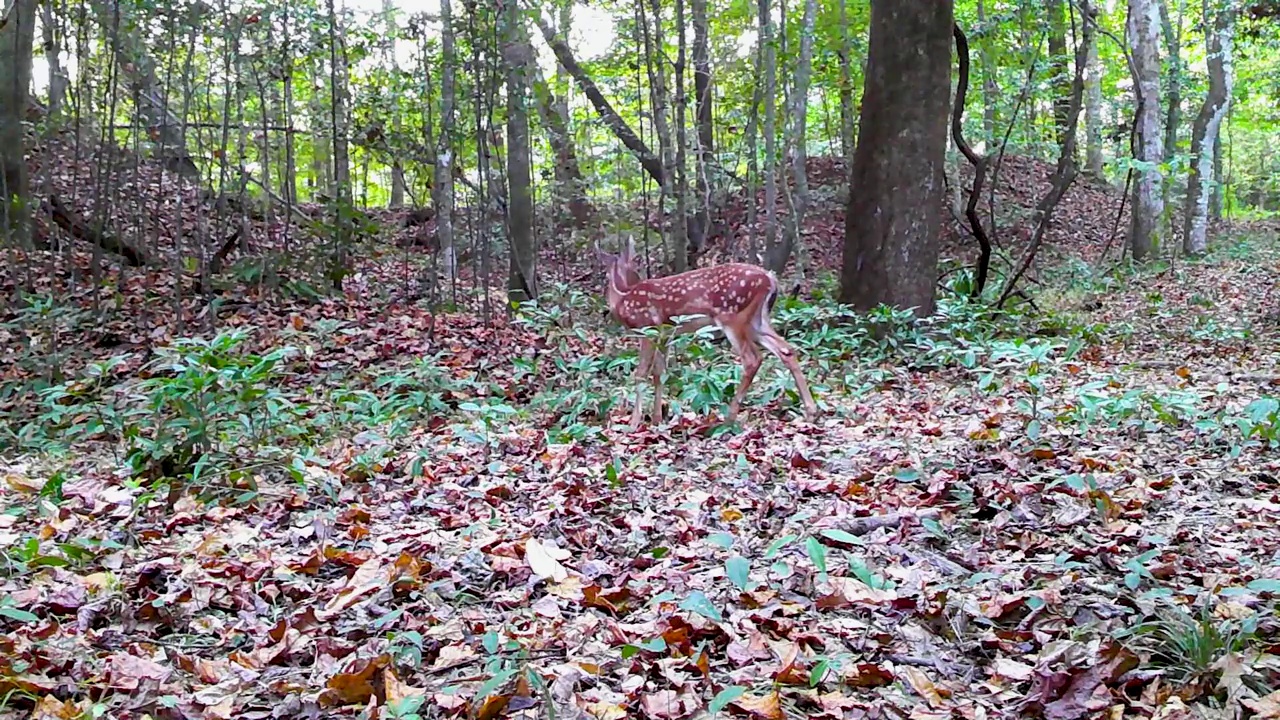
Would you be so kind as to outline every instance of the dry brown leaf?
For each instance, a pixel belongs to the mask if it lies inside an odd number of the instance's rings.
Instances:
[[[729,706],[760,720],[782,720],[784,716],[779,696],[777,691],[762,695],[745,694],[730,702]]]

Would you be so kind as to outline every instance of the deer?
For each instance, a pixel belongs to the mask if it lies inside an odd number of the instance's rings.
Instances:
[[[671,336],[692,333],[713,325],[724,333],[743,369],[741,381],[729,406],[727,422],[734,423],[742,402],[762,363],[761,347],[777,357],[791,372],[802,400],[806,420],[812,422],[819,412],[791,345],[770,326],[769,314],[778,293],[778,283],[773,273],[759,266],[743,263],[729,263],[700,268],[669,276],[641,280],[633,240],[629,237],[621,253],[613,255],[596,246],[597,255],[606,269],[606,300],[612,317],[628,329],[674,326]],[[630,421],[630,430],[637,431],[643,415],[642,396],[645,377],[649,376],[654,386],[654,401],[650,419],[654,425],[662,423],[662,377],[667,367],[666,349],[647,337],[640,340],[639,362],[634,377],[637,383],[635,404]]]

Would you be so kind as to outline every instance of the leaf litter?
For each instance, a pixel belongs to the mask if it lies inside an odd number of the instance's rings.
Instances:
[[[0,545],[10,569],[0,580],[0,693],[13,717],[78,718],[100,704],[115,717],[243,718],[343,716],[516,717],[684,718],[706,711],[748,718],[1037,717],[1277,717],[1277,622],[1280,465],[1273,453],[1206,425],[1277,392],[1275,254],[1137,274],[1061,298],[1071,316],[1099,329],[1070,360],[1000,369],[990,356],[971,369],[844,362],[875,379],[853,388],[810,362],[828,410],[814,425],[800,422],[785,394],[750,398],[744,427],[724,434],[686,401],[670,424],[628,434],[623,409],[604,401],[581,416],[596,431],[565,438],[556,407],[528,410],[538,391],[572,389],[573,370],[550,370],[556,359],[618,357],[620,336],[592,319],[558,331],[497,317],[485,324],[473,303],[444,314],[373,290],[402,271],[399,256],[363,258],[342,299],[292,303],[274,297],[232,308],[219,323],[248,329],[248,350],[300,346],[280,382],[295,391],[345,384],[370,389],[424,355],[436,355],[445,380],[440,407],[393,436],[385,427],[348,426],[299,460],[294,483],[259,471],[254,496],[239,502],[153,495],[99,442],[66,459],[17,455],[3,472]],[[181,319],[157,303],[158,278],[122,278],[126,312],[101,325],[97,342],[67,355],[69,378],[109,352],[126,356],[113,379],[136,377],[152,351],[198,325],[203,303],[188,297]],[[1050,242],[1063,255],[1096,259],[1110,226],[1096,188],[1072,189]],[[806,234],[815,261],[832,268],[842,222],[833,191]],[[1001,193],[1000,208],[1034,203],[1043,169],[1018,159]],[[606,394],[634,393],[624,371],[604,372]],[[983,392],[974,375],[994,367],[1002,383]],[[88,270],[87,257],[77,250],[50,258]],[[835,188],[842,174],[819,164],[812,173]],[[12,354],[5,380],[32,376]],[[495,419],[477,412],[500,405],[516,410]],[[55,472],[61,478],[56,503],[46,490]],[[953,234],[952,255],[969,255]],[[6,290],[22,283],[6,269]]]

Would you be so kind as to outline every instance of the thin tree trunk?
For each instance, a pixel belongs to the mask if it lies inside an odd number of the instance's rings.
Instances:
[[[544,39],[552,50],[560,64],[570,75],[595,108],[601,119],[637,158],[646,172],[661,186],[665,183],[664,165],[661,159],[653,153],[640,137],[614,109],[591,78],[577,62],[567,42],[557,36],[553,28],[539,15],[537,19]]]
[[[1085,104],[1086,146],[1086,172],[1099,179],[1104,176],[1102,110],[1103,97],[1101,79],[1102,68],[1098,58],[1097,43],[1092,43],[1088,49]]]
[[[792,123],[787,133],[786,146],[794,189],[791,193],[788,221],[782,242],[770,251],[769,266],[777,275],[782,273],[794,250],[804,252],[800,247],[803,224],[808,205],[807,162],[806,144],[807,138],[807,102],[812,64],[814,28],[816,20],[816,0],[806,0],[800,35],[801,39],[799,57],[793,79],[788,108]],[[798,257],[798,262],[803,278],[803,257]]]
[[[691,240],[698,254],[704,251],[710,227],[712,197],[716,184],[710,176],[715,164],[712,76],[708,45],[709,39],[709,22],[707,10],[707,0],[692,0],[692,9],[694,33],[693,47],[694,79],[696,107],[698,152],[696,168],[697,196],[695,203],[695,216],[691,233]]]
[[[758,217],[758,196],[760,177],[758,132],[760,122],[759,118],[761,101],[763,96],[762,81],[762,74],[764,51],[764,44],[758,41],[754,58],[753,89],[751,103],[748,113],[748,119],[745,142],[748,154],[747,182],[746,195],[748,245],[746,255],[753,263],[759,259],[759,250],[757,242],[756,229]]]
[[[983,122],[983,144],[988,145],[995,142],[998,113],[999,91],[996,79],[997,68],[991,49],[991,34],[988,27],[984,0],[977,0],[977,15],[979,24],[983,29],[983,36],[979,49],[979,54],[982,70]]]
[[[0,237],[5,243],[29,248],[32,242],[31,227],[31,199],[27,166],[24,155],[25,141],[23,128],[32,73],[32,57],[38,4],[36,0],[12,0],[5,22],[0,28],[0,64],[4,77],[0,81]]]
[[[1134,260],[1141,263],[1160,247],[1161,221],[1164,205],[1161,193],[1162,175],[1159,166],[1163,159],[1160,131],[1160,70],[1159,47],[1161,30],[1158,5],[1155,0],[1128,0],[1128,37],[1133,46],[1132,54],[1136,102],[1133,156],[1140,165],[1136,170],[1137,177],[1133,190],[1129,243]]]
[[[651,12],[653,19],[651,29],[646,27],[646,53],[652,99],[654,128],[658,137],[662,164],[662,174],[664,178],[673,178],[678,186],[679,180],[675,172],[675,157],[670,120],[670,101],[666,81],[666,69],[663,60],[664,39],[662,29],[661,0],[651,0]],[[659,215],[672,260],[671,270],[678,273],[687,269],[687,240],[673,228],[670,233],[666,232],[667,199],[673,194],[671,184],[662,184],[659,205]]]
[[[851,191],[847,207],[840,299],[860,310],[871,310],[882,303],[928,315],[934,312],[947,124],[953,23],[952,2],[905,3],[900,0],[872,0],[869,45],[861,124],[852,167]]]
[[[1227,117],[1219,129],[1217,140],[1214,144],[1213,183],[1210,201],[1210,222],[1217,222],[1222,220],[1224,195],[1226,190],[1226,178],[1224,174],[1224,150],[1223,129],[1229,125],[1231,115],[1229,105]]]
[[[60,114],[70,80],[61,63],[60,55],[62,48],[62,43],[58,33],[59,26],[54,14],[52,0],[46,0],[43,4],[43,32],[44,50],[49,76],[49,103],[48,110],[50,115],[55,117]]]
[[[1207,250],[1207,229],[1209,214],[1210,184],[1213,177],[1212,164],[1221,126],[1228,110],[1234,83],[1232,52],[1234,21],[1234,11],[1229,4],[1211,16],[1209,0],[1204,1],[1205,14],[1204,21],[1207,31],[1209,88],[1193,128],[1191,167],[1185,207],[1183,249],[1186,255],[1201,255]]]
[[[350,175],[350,159],[347,129],[348,60],[343,29],[339,23],[334,4],[335,0],[329,0],[328,6],[330,51],[329,55],[331,72],[329,85],[331,105],[330,126],[333,151],[335,215],[337,233],[334,250],[329,259],[328,275],[334,289],[341,290],[343,281],[349,269],[349,261],[353,236],[353,213],[354,209],[353,192]]]
[[[759,0],[758,7],[760,28],[759,41],[764,46],[764,118],[762,130],[765,142],[763,175],[765,216],[764,245],[767,251],[775,245],[777,237],[777,167],[776,134],[777,53],[774,43],[774,30],[770,0]]]
[[[848,0],[839,0],[839,16],[841,45],[840,52],[840,86],[839,91],[841,119],[841,145],[842,155],[846,161],[851,158],[854,150],[856,114],[853,99],[853,81],[851,69],[853,48],[848,13]]]
[[[506,74],[507,182],[508,186],[507,225],[510,247],[508,285],[508,301],[517,303],[535,299],[538,295],[535,261],[534,210],[532,197],[531,150],[527,103],[529,58],[523,53],[529,45],[523,36],[520,4],[512,2],[507,4],[502,13],[503,58]]]
[[[1167,0],[1156,0],[1160,13],[1162,35],[1165,45],[1168,73],[1168,81],[1164,84],[1168,89],[1164,123],[1163,156],[1167,161],[1176,155],[1181,119],[1182,91],[1183,72],[1180,54],[1186,0],[1180,0],[1176,22],[1176,27],[1171,17]],[[1165,207],[1169,206],[1173,192],[1173,181],[1163,183],[1162,197]],[[1170,232],[1176,220],[1169,216]]]
[[[674,69],[675,75],[675,131],[674,144],[676,216],[673,220],[673,242],[677,245],[675,254],[678,270],[691,268],[690,260],[701,250],[692,241],[688,211],[689,203],[689,185],[687,175],[687,129],[686,116],[687,98],[685,92],[685,70],[687,54],[684,0],[675,0],[675,9],[677,33],[677,57]]]
[[[1053,107],[1055,134],[1055,141],[1061,146],[1066,135],[1071,91],[1071,73],[1066,39],[1067,33],[1067,24],[1064,0],[1049,0],[1046,7],[1049,14],[1049,48],[1052,66]]]
[[[441,104],[440,127],[435,154],[434,181],[432,188],[432,198],[436,213],[436,231],[442,271],[445,278],[451,280],[458,274],[453,221],[454,190],[453,175],[455,152],[453,141],[453,131],[455,123],[456,83],[456,55],[454,35],[452,24],[452,0],[440,0],[441,42]]]

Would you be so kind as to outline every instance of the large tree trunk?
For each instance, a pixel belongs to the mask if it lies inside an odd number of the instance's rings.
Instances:
[[[1210,16],[1210,3],[1206,0],[1204,24],[1208,31],[1208,64],[1209,88],[1193,128],[1191,165],[1185,207],[1183,249],[1186,255],[1199,255],[1206,251],[1210,193],[1215,146],[1218,142],[1220,129],[1229,107],[1234,81],[1232,58],[1234,11],[1229,3],[1217,11],[1215,18]]]
[[[1088,49],[1085,100],[1085,120],[1086,136],[1085,140],[1086,152],[1085,172],[1096,178],[1102,178],[1104,174],[1102,111],[1103,96],[1101,79],[1102,69],[1098,56],[1097,43],[1092,43]]]
[[[673,221],[673,238],[676,245],[675,254],[678,271],[690,268],[690,261],[701,250],[692,241],[688,214],[689,202],[689,185],[687,175],[687,137],[685,79],[685,69],[687,54],[686,32],[684,12],[684,0],[675,0],[675,7],[677,35],[677,57],[674,69],[675,78],[674,193],[676,201],[676,215]]]
[[[1128,0],[1128,36],[1134,47],[1132,51],[1135,92],[1137,99],[1133,154],[1140,165],[1136,170],[1137,178],[1133,190],[1129,243],[1135,261],[1143,262],[1159,247],[1161,218],[1164,205],[1162,197],[1162,175],[1159,166],[1163,159],[1160,131],[1160,70],[1159,47],[1161,27],[1157,0]]]
[[[436,213],[436,232],[443,275],[449,280],[457,276],[457,265],[452,214],[454,201],[453,169],[455,160],[453,136],[455,122],[456,84],[455,76],[457,63],[451,11],[451,0],[440,0],[441,40],[441,121],[435,154],[434,177],[432,188],[432,198]]]
[[[948,110],[953,14],[950,0],[872,0],[869,45],[862,116],[854,158],[846,221],[840,299],[864,311],[882,304],[915,310],[919,316],[934,313]]]
[[[781,242],[770,250],[768,261],[770,270],[780,275],[785,268],[794,250],[799,247],[808,200],[806,139],[807,101],[812,63],[814,27],[816,20],[816,0],[806,0],[800,35],[801,45],[790,97],[787,104],[792,123],[786,134],[786,148],[794,186],[788,197],[790,201],[787,226]],[[803,256],[797,261],[803,273]]]
[[[510,247],[508,298],[510,302],[522,302],[534,299],[538,296],[535,262],[534,211],[532,198],[531,155],[527,104],[529,59],[523,54],[528,45],[523,36],[520,5],[512,1],[503,11],[503,57],[506,70],[507,98],[507,177],[509,197],[507,222]]]
[[[0,139],[0,237],[5,243],[29,247],[31,243],[31,201],[27,168],[24,155],[25,141],[23,125],[28,101],[28,91],[31,81],[35,23],[38,6],[36,0],[12,0],[5,17],[6,21],[0,28]]]

